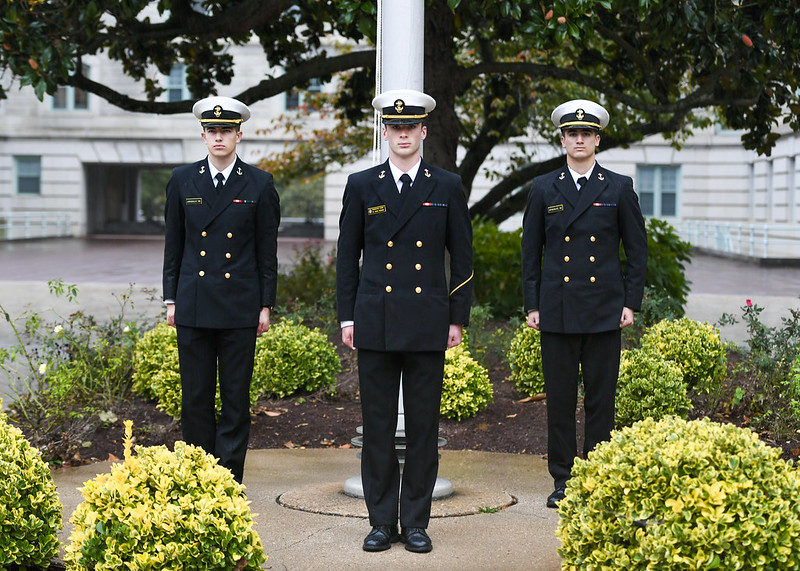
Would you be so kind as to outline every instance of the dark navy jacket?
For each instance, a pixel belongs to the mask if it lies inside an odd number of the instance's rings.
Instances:
[[[631,178],[607,170],[596,164],[587,182],[579,192],[566,166],[535,179],[530,190],[523,222],[522,252],[524,311],[540,310],[540,331],[563,333],[595,333],[618,329],[623,307],[640,310],[646,277],[647,237],[643,219]],[[624,275],[619,254],[620,241],[624,248],[627,261]]]

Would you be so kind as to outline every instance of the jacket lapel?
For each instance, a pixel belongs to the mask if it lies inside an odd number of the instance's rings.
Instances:
[[[408,196],[401,197],[402,205],[392,232],[392,235],[401,229],[408,221],[422,206],[436,186],[436,182],[433,178],[428,165],[423,161],[420,166]]]
[[[574,209],[567,223],[570,224],[594,203],[599,195],[604,191],[608,184],[608,178],[602,168],[597,163],[591,176],[578,193],[578,199]]]
[[[557,191],[570,206],[574,208],[578,200],[578,193],[572,177],[566,167],[564,167],[555,180],[554,185]]]
[[[218,189],[214,188],[213,182],[210,182],[211,188],[211,192],[216,194],[216,199],[206,220],[206,225],[208,225],[226,209],[232,204],[234,199],[238,197],[247,185],[247,178],[244,173],[244,164],[237,158],[236,163],[227,181],[222,189]],[[206,177],[210,181],[211,177],[206,173]]]

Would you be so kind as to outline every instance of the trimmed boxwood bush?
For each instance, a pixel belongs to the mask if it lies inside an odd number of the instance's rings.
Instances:
[[[62,526],[61,505],[49,468],[42,459],[39,451],[31,447],[19,429],[8,424],[6,415],[0,412],[0,569],[33,566],[48,567],[50,559],[58,555],[59,544],[57,534]]]
[[[663,320],[647,330],[641,341],[641,349],[656,353],[680,366],[684,375],[684,381],[690,389],[700,394],[710,394],[717,391],[725,376],[727,367],[727,354],[718,329],[707,323],[698,322],[688,318],[683,318],[676,320]]]
[[[753,431],[708,420],[686,421],[676,417],[666,417],[659,421],[648,419],[612,433],[610,441],[599,444],[586,460],[576,459],[565,498],[559,505],[560,518],[557,534],[562,544],[558,554],[564,559],[562,569],[624,569],[695,570],[718,569],[776,570],[797,569],[800,564],[800,475],[795,467],[779,458],[781,451],[764,444]]]
[[[545,385],[542,370],[541,341],[541,335],[539,331],[522,323],[518,329],[511,343],[508,356],[511,373],[509,378],[518,392],[531,396],[535,396],[545,391]]]
[[[685,418],[691,407],[691,402],[687,394],[687,387],[683,380],[683,373],[679,366],[655,353],[639,350],[624,350],[621,355],[620,368],[616,394],[615,424],[617,428],[622,428],[649,417],[658,420],[667,415],[674,415]]]
[[[243,494],[245,488],[234,480],[232,473],[199,447],[176,442],[173,453],[164,446],[137,447],[132,454],[132,422],[126,420],[125,458],[122,463],[113,464],[109,473],[104,473],[87,482],[81,490],[84,499],[69,520],[75,527],[66,550],[65,560],[71,569],[89,570],[124,569],[134,570],[233,569],[258,569],[266,560],[260,538],[254,528],[253,515]]]
[[[473,416],[493,401],[493,388],[486,369],[471,357],[470,353],[464,346],[460,345],[447,350],[445,354],[444,376],[440,412],[443,417],[459,420]]]
[[[334,387],[336,380],[335,375],[341,371],[341,363],[334,347],[320,329],[312,329],[288,319],[282,319],[271,326],[268,332],[257,340],[254,373],[254,384],[261,388],[262,393],[273,393],[282,398],[300,391],[312,392],[324,387]]]

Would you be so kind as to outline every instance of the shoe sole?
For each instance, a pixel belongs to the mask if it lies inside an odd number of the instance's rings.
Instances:
[[[432,546],[429,546],[421,548],[414,547],[408,544],[405,544],[405,549],[410,552],[419,553],[427,553],[431,551],[432,551]]]

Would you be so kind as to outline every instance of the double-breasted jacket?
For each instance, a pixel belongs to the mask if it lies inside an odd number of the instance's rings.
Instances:
[[[579,192],[566,166],[536,178],[531,187],[523,222],[522,254],[524,307],[526,312],[540,310],[540,330],[559,333],[595,333],[618,329],[623,307],[640,310],[646,277],[647,247],[646,230],[632,179],[605,169],[596,163],[589,179]],[[620,242],[624,248],[626,260],[624,270],[620,258]]]
[[[468,324],[472,292],[472,229],[466,201],[460,179],[457,175],[422,162],[411,190],[405,195],[399,194],[387,162],[348,177],[343,199],[337,255],[337,311],[339,321],[354,321],[354,343],[356,347],[381,351],[442,351],[446,349],[450,324]]]
[[[257,326],[261,307],[272,307],[275,301],[277,280],[277,233],[280,217],[279,200],[271,174],[237,159],[229,178],[223,188],[216,189],[209,173],[207,159],[174,169],[166,190],[165,224],[166,228],[163,279],[164,299],[175,300],[175,324],[190,327],[227,329]]]

